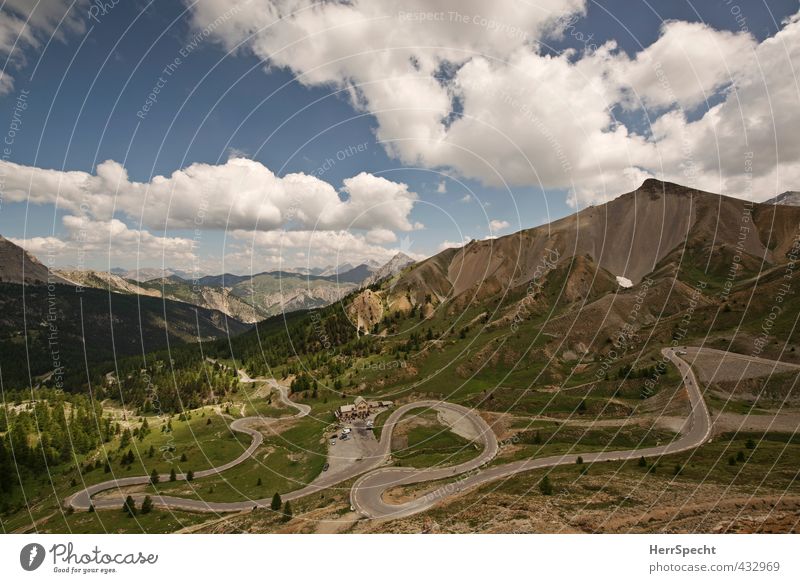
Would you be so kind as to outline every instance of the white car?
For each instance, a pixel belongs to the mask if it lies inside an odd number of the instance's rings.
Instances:
[[[342,431],[343,434],[349,434],[351,432],[351,428],[344,428]]]
[[[329,443],[330,443],[331,446],[334,446],[336,444],[336,440],[335,439],[331,439]]]

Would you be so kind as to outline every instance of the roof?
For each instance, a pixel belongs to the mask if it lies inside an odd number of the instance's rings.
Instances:
[[[364,404],[366,404],[367,403],[365,399],[361,396],[357,396],[354,401],[354,405],[357,406],[363,403]]]
[[[339,407],[339,411],[343,413],[349,412],[354,410],[356,406],[352,405],[343,405]]]

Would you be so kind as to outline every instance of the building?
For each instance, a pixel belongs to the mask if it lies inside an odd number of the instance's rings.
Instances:
[[[336,417],[341,421],[351,421],[359,419],[365,419],[374,413],[382,409],[390,407],[393,403],[390,401],[368,401],[361,396],[357,396],[352,404],[340,406],[336,411]]]

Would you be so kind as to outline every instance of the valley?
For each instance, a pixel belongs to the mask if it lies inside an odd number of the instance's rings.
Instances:
[[[115,532],[162,532],[166,528],[199,532],[459,532],[783,532],[796,530],[797,475],[800,359],[794,327],[800,310],[794,292],[800,208],[757,204],[649,180],[637,190],[549,225],[491,240],[475,241],[352,287],[331,305],[274,314],[227,335],[88,365],[88,381],[72,376],[67,397],[57,397],[52,379],[42,377],[38,387],[8,394],[5,410],[5,452],[16,451],[9,435],[25,435],[32,451],[46,445],[34,437],[32,410],[63,399],[67,411],[87,393],[95,398],[105,428],[74,462],[54,457],[52,467],[26,469],[25,491],[36,504],[25,506],[13,484],[2,517],[4,531],[75,532],[107,525]],[[358,402],[393,404],[343,422],[336,412]],[[174,277],[136,284],[143,290],[176,285]],[[253,282],[224,276],[226,289]],[[148,297],[135,289],[106,297]]]

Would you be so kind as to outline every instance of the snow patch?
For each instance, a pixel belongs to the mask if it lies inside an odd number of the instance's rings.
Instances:
[[[629,279],[625,277],[621,276],[616,276],[616,280],[620,287],[625,288],[629,288],[633,287],[633,282]]]

